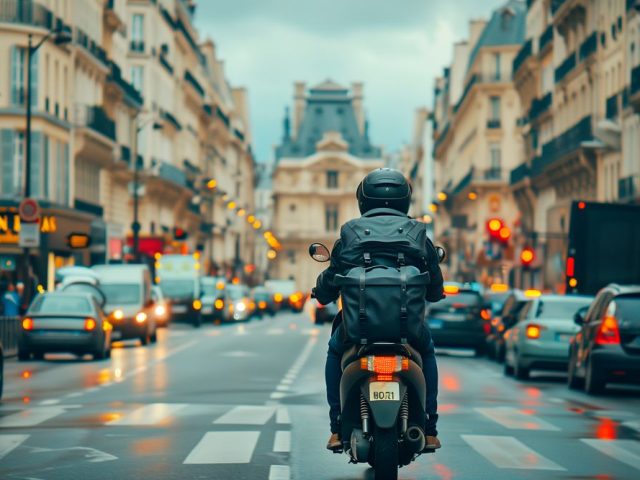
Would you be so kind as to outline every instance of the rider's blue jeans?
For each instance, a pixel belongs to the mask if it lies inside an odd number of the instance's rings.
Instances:
[[[339,433],[340,399],[340,381],[342,373],[341,364],[342,356],[349,346],[344,343],[341,328],[336,328],[329,342],[325,372],[327,392],[327,398],[330,408],[330,425],[332,433]],[[437,417],[438,373],[433,341],[428,327],[426,327],[427,335],[421,345],[412,345],[421,353],[423,364],[423,371],[427,388],[426,407],[427,420],[425,434],[433,436],[437,435],[436,427]]]

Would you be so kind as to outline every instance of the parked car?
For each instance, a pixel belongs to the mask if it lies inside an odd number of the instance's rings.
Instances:
[[[516,323],[518,314],[530,299],[542,293],[536,290],[527,290],[527,292],[516,289],[511,290],[504,303],[502,310],[499,314],[491,319],[489,333],[486,338],[487,350],[492,350],[492,354],[488,356],[500,363],[504,361],[505,348],[504,350],[504,334]]]
[[[590,296],[566,295],[542,295],[530,299],[521,310],[518,316],[517,323],[505,334],[505,356],[504,371],[505,375],[512,375],[521,380],[529,379],[531,369],[566,371],[568,363],[568,352],[569,340],[577,330],[572,317],[580,308],[587,307],[594,298]]]
[[[111,349],[112,325],[94,296],[88,293],[56,291],[39,295],[35,298],[22,321],[22,327],[18,341],[18,359],[22,361],[28,360],[33,356],[37,359],[42,359],[45,353],[54,352],[65,352],[79,355],[92,354],[95,360],[110,358]]]
[[[202,268],[199,255],[166,254],[159,257],[157,261],[157,276],[164,295],[171,303],[172,321],[185,321],[192,324],[196,329],[201,326],[202,322],[201,275]]]
[[[308,302],[309,306],[309,314],[313,323],[316,325],[321,325],[327,323],[332,323],[339,310],[338,302],[332,302],[326,305],[319,303],[317,299],[312,299]]]
[[[254,313],[251,309],[251,304],[249,288],[244,285],[235,285],[231,284],[226,286],[224,299],[225,305],[225,312],[224,321],[242,321],[249,320]]]
[[[256,310],[257,314],[261,316],[265,314],[272,316],[277,312],[275,302],[271,293],[265,286],[259,286],[255,287],[251,291],[251,298],[256,306]]]
[[[570,388],[578,388],[583,385],[587,392],[593,394],[602,392],[608,383],[629,383],[640,384],[640,285],[626,286],[611,284],[598,292],[597,296],[589,308],[576,313],[574,321],[580,328],[576,335],[571,338],[569,350],[568,383]]]
[[[155,318],[157,328],[166,327],[168,326],[170,319],[170,305],[159,286],[153,285],[151,289],[151,296],[153,303],[153,315]]]
[[[475,289],[448,282],[445,286],[446,299],[428,305],[426,316],[436,347],[460,347],[473,348],[477,356],[484,352],[486,343],[485,339],[488,332],[490,321],[489,311],[485,306],[481,293]]]
[[[511,291],[507,285],[503,284],[493,284],[490,289],[485,292],[484,296],[484,300],[491,315],[489,330],[489,334],[487,336],[487,346],[486,351],[488,358],[492,359],[495,358],[495,345],[493,342],[495,337],[494,326],[503,309],[505,302]]]
[[[157,331],[156,318],[153,311],[153,301],[151,295],[152,284],[149,270],[146,265],[136,264],[102,265],[92,267],[100,276],[100,289],[104,292],[106,299],[105,311],[109,312],[114,329],[112,336],[113,340],[139,339],[143,346],[157,341]]]
[[[217,277],[210,276],[206,277],[202,277],[200,282],[201,286],[201,298],[202,306],[201,313],[204,319],[211,321],[222,319],[225,304],[224,301],[224,294],[226,283],[222,277]]]

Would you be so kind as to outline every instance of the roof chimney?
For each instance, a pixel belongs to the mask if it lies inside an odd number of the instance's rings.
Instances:
[[[358,127],[360,133],[364,135],[365,119],[363,108],[363,82],[353,82],[351,85],[352,94],[353,98],[352,103]]]
[[[293,137],[296,138],[298,133],[299,128],[303,120],[305,104],[306,86],[306,82],[299,81],[294,83],[294,101],[293,124]]]

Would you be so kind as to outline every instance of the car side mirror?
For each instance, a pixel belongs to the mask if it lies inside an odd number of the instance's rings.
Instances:
[[[443,263],[446,258],[446,252],[444,248],[440,246],[436,246],[435,248],[439,263]]]
[[[582,307],[575,313],[573,318],[576,325],[581,326],[585,323],[585,317],[588,310],[588,307]]]
[[[322,263],[327,262],[331,259],[331,255],[329,249],[324,245],[320,243],[314,243],[309,246],[309,255],[316,261]]]

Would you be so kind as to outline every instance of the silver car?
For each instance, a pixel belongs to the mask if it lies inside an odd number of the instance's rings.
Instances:
[[[517,323],[505,333],[505,362],[504,371],[505,375],[515,374],[516,378],[523,380],[529,378],[531,369],[566,371],[568,363],[569,341],[578,329],[573,320],[574,314],[581,308],[590,304],[594,297],[573,295],[566,296],[560,295],[542,295],[533,298],[523,307],[519,314]]]

